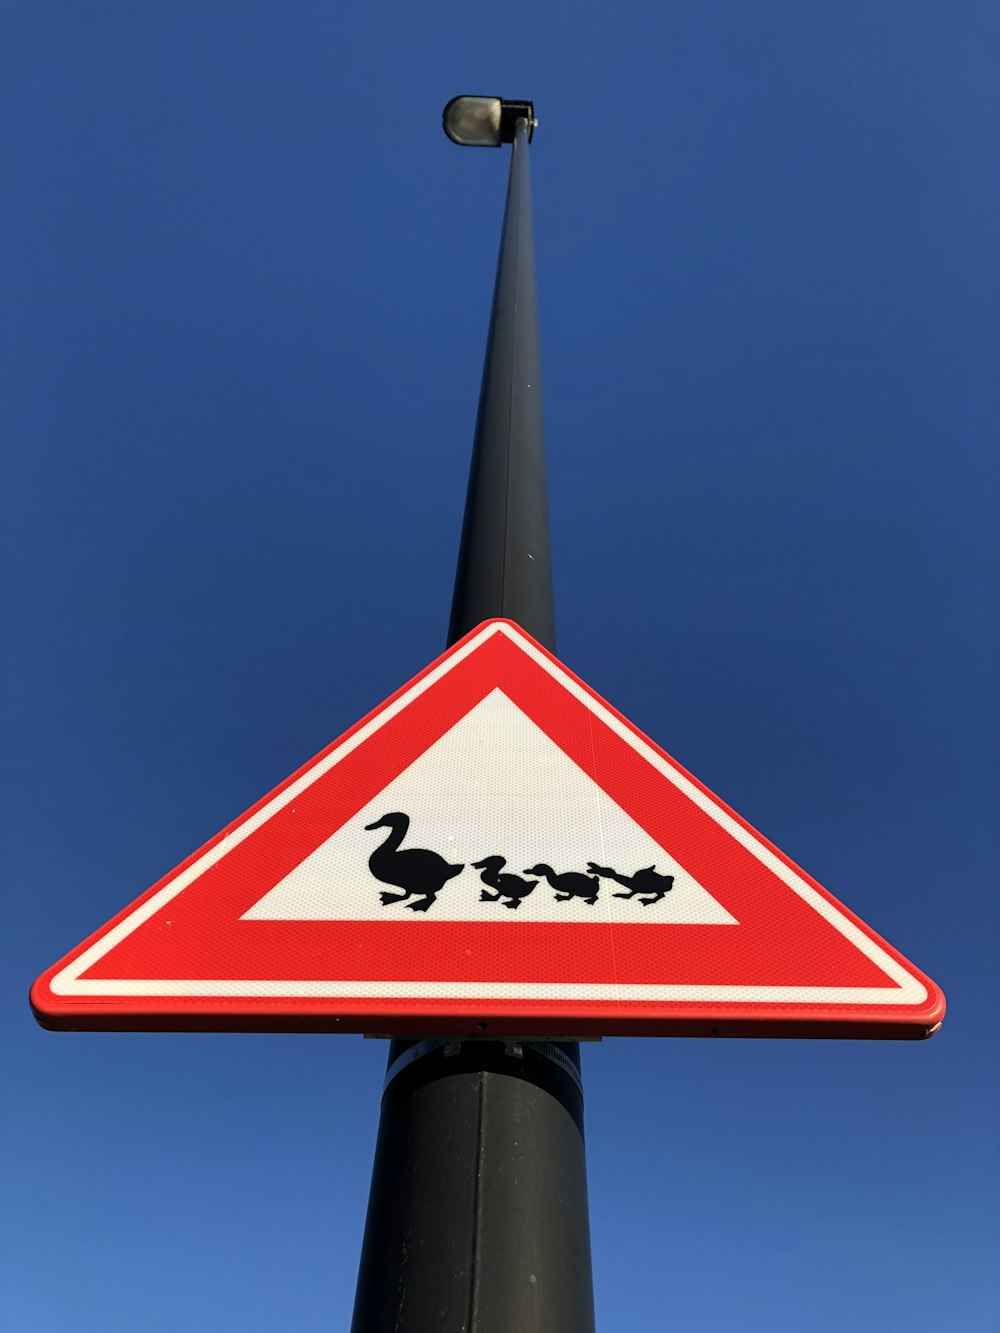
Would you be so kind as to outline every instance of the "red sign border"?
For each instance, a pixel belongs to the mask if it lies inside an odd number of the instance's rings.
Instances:
[[[59,1030],[340,1031],[403,1035],[511,1035],[565,1037],[604,1035],[643,1035],[922,1038],[938,1030],[946,1004],[939,989],[891,946],[563,664],[512,622],[499,619],[482,623],[307,762],[46,971],[34,982],[29,999],[40,1025]],[[927,989],[926,1001],[912,1005],[696,1001],[518,1000],[437,998],[259,997],[88,997],[55,995],[50,986],[54,977],[209,851],[489,627],[502,625],[514,630],[624,726],[747,831]]]

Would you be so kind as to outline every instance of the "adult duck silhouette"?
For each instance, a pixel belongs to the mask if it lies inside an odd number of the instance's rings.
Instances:
[[[507,858],[500,856],[490,856],[476,863],[472,863],[472,867],[481,871],[480,877],[483,883],[497,891],[491,894],[484,890],[480,892],[480,902],[505,900],[503,906],[514,911],[520,906],[521,902],[537,886],[538,880],[525,880],[511,873],[499,874],[500,870],[506,863]]]
[[[631,876],[623,875],[611,868],[598,866],[592,862],[588,862],[588,870],[595,875],[610,878],[630,891],[626,893],[614,893],[613,897],[629,899],[640,893],[652,895],[639,898],[640,903],[645,906],[651,905],[661,900],[674,884],[674,876],[657,873],[654,865],[641,869]]]
[[[444,884],[464,869],[464,864],[451,864],[435,852],[423,849],[399,849],[411,823],[408,815],[393,811],[367,827],[365,831],[373,831],[384,827],[390,830],[389,836],[369,857],[369,869],[376,879],[403,889],[401,894],[379,893],[383,906],[402,901],[416,894],[423,896],[406,904],[411,910],[425,912],[431,907]]]
[[[600,887],[600,879],[577,872],[565,872],[558,875],[550,866],[540,863],[534,867],[524,870],[523,874],[543,876],[555,891],[555,901],[565,901],[578,896],[591,905],[596,904]]]

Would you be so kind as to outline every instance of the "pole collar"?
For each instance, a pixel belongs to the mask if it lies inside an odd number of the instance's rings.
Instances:
[[[415,1062],[438,1052],[442,1052],[442,1058],[450,1058],[459,1054],[464,1044],[490,1042],[497,1044],[502,1042],[506,1055],[511,1058],[522,1059],[526,1051],[555,1065],[570,1078],[582,1098],[583,1088],[580,1072],[577,1066],[555,1042],[543,1040],[528,1040],[513,1038],[502,1038],[455,1037],[451,1038],[429,1038],[418,1042],[400,1054],[387,1069],[382,1090],[383,1096],[396,1077]]]

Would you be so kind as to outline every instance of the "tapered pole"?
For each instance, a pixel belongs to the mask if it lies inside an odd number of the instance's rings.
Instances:
[[[391,1042],[351,1333],[590,1333],[594,1322],[579,1050],[577,1042],[395,1041]],[[449,631],[449,645],[485,619],[501,616],[514,620],[550,649],[554,648],[554,620],[544,451],[527,121],[515,125],[510,175]]]
[[[513,619],[550,650],[555,651],[554,605],[551,566],[528,140],[524,121],[519,121],[513,146],[509,182],[449,630],[449,645],[485,620],[499,616]]]

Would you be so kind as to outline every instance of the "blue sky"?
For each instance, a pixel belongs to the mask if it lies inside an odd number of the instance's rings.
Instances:
[[[349,1323],[385,1051],[359,1038],[45,1034],[32,1022],[25,993],[34,976],[434,657],[444,642],[505,182],[505,154],[455,151],[439,130],[442,103],[462,90],[533,97],[541,123],[532,149],[559,652],[568,664],[935,979],[950,1000],[944,1031],[930,1043],[613,1041],[584,1049],[595,1290],[601,1330],[989,1330],[998,1326],[996,757],[998,324],[997,8],[986,3],[545,4],[503,15],[454,4],[52,3],[0,8],[5,506],[5,863],[2,1283],[11,1328],[92,1330],[337,1329]]]

